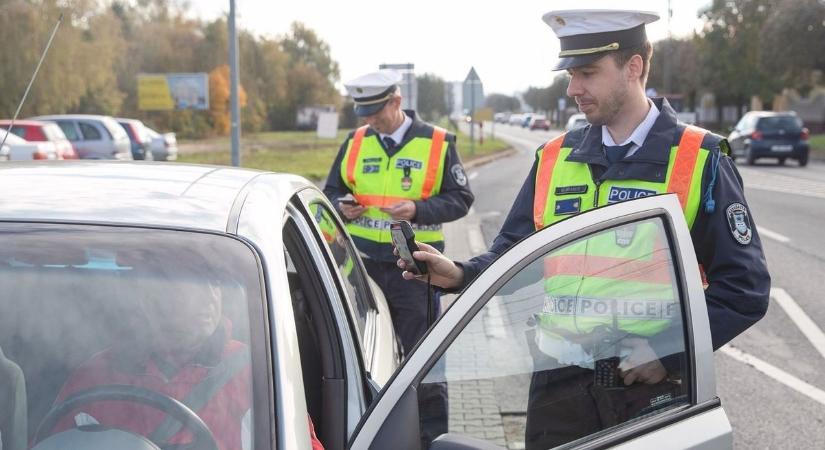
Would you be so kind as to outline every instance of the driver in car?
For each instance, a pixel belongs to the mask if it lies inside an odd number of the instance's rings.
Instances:
[[[90,388],[108,385],[130,385],[154,391],[182,402],[200,417],[211,431],[220,450],[252,449],[251,428],[251,380],[249,351],[246,345],[232,338],[230,321],[222,316],[222,291],[217,284],[164,279],[164,274],[157,274],[140,282],[136,331],[122,344],[100,352],[74,371],[62,388],[56,400],[57,405],[73,394]],[[158,445],[185,444],[193,441],[192,431],[164,412],[136,402],[122,401],[98,401],[81,406],[63,418],[54,431],[60,431],[77,426],[99,424],[132,432],[146,437]]]

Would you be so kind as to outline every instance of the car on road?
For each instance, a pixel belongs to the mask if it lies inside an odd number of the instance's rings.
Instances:
[[[584,127],[588,124],[585,114],[581,113],[576,113],[571,115],[568,120],[565,126],[565,131],[569,131],[573,129]]]
[[[728,137],[731,148],[732,156],[744,158],[748,165],[754,165],[758,159],[766,157],[776,158],[779,165],[783,165],[787,159],[795,159],[802,168],[808,164],[810,150],[809,143],[809,130],[804,127],[800,118],[793,112],[752,111],[745,114],[736,125]]]
[[[61,129],[56,124],[49,122],[26,120],[16,120],[12,128],[11,120],[0,120],[0,128],[8,130],[11,126],[11,132],[16,135],[30,142],[49,142],[53,144],[42,144],[42,151],[51,152],[45,148],[54,145],[57,155],[57,159],[78,159],[76,151]]]
[[[0,378],[0,386],[26,399],[27,414],[7,409],[16,428],[0,430],[4,437],[20,432],[33,450],[65,448],[158,450],[168,443],[153,433],[147,440],[128,427],[108,425],[117,420],[172,422],[173,430],[189,429],[173,440],[190,448],[215,450],[225,431],[193,405],[199,398],[219,392],[228,369],[220,362],[200,367],[204,393],[175,402],[162,382],[139,387],[129,383],[150,366],[159,380],[175,375],[174,367],[155,359],[159,333],[173,333],[184,343],[210,325],[248,361],[248,370],[241,373],[246,387],[233,394],[250,400],[236,448],[309,449],[308,417],[327,449],[381,448],[480,449],[523,446],[531,386],[538,371],[580,371],[624,353],[630,342],[648,342],[673,372],[656,386],[638,385],[645,398],[590,434],[565,433],[566,448],[616,447],[626,449],[660,448],[664,441],[691,448],[731,448],[731,426],[715,392],[713,355],[703,289],[689,232],[676,195],[649,197],[612,205],[577,215],[530,235],[501,256],[462,292],[398,369],[398,348],[386,303],[365,272],[360,257],[333,206],[313,184],[301,177],[230,168],[178,164],[80,163],[71,165],[11,163],[0,166],[0,191],[15,192],[0,211],[0,357],[21,376]],[[624,338],[607,327],[593,327],[592,341],[611,351],[605,355],[576,338],[557,334],[554,346],[537,348],[537,324],[587,310],[600,320],[644,320],[664,333]],[[608,285],[666,293],[667,301],[609,302],[549,291],[542,275],[555,271],[574,283],[590,277],[613,277]],[[594,247],[606,239],[632,243],[635,235],[654,236],[655,252],[625,263],[570,260],[571,250]],[[425,408],[432,385],[445,386],[451,399],[449,414]],[[596,382],[603,386],[619,373],[605,365]],[[596,402],[586,400],[575,413],[598,414]],[[622,399],[623,387],[605,389]],[[437,430],[439,437],[431,443],[424,436]],[[551,360],[538,352],[563,352]],[[570,385],[570,395],[581,395],[581,387]],[[105,406],[132,412],[117,416]],[[541,422],[551,432],[554,418]],[[173,351],[166,360],[183,361]],[[186,299],[187,311],[174,305]],[[223,404],[219,411],[236,412]]]
[[[550,130],[550,123],[546,116],[540,115],[536,115],[531,118],[529,125],[529,130],[535,130],[539,129],[544,130]]]
[[[150,147],[154,160],[161,161],[175,161],[178,157],[178,150],[176,136],[174,132],[159,133],[153,129],[145,126],[148,135],[151,139],[150,143]]]
[[[0,161],[31,160],[54,160],[58,159],[58,152],[53,142],[30,142],[4,129],[0,129],[0,143],[5,139],[5,142],[0,150]]]
[[[134,160],[153,160],[153,154],[151,150],[152,144],[151,139],[145,126],[142,121],[136,119],[116,118],[117,123],[125,130],[129,138],[131,152]]]
[[[73,144],[80,159],[107,159],[132,160],[131,145],[126,131],[110,116],[77,114],[73,115],[51,115],[34,117],[33,120],[53,122],[59,126],[67,137]]]

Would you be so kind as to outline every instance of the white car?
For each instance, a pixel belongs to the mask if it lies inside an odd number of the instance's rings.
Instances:
[[[74,146],[80,159],[103,159],[132,160],[131,143],[127,133],[111,116],[77,114],[63,114],[59,115],[38,116],[31,119],[57,123]]]
[[[176,138],[176,134],[174,132],[160,133],[144,125],[144,128],[151,139],[150,148],[155,160],[160,161],[175,161],[178,157],[178,150]]]
[[[0,150],[0,161],[40,160],[54,160],[58,159],[58,155],[57,148],[54,142],[46,141],[34,142],[28,141],[12,133],[7,132],[5,129],[0,129],[0,143],[5,139],[5,143]]]
[[[0,433],[34,450],[70,448],[156,450],[163,448],[299,450],[310,448],[309,420],[327,449],[497,449],[530,447],[536,437],[551,436],[565,448],[676,449],[731,449],[731,426],[717,396],[708,315],[690,234],[676,195],[655,196],[615,204],[576,215],[526,237],[489,266],[457,298],[398,369],[398,348],[386,304],[367,275],[349,236],[331,204],[313,184],[300,177],[229,168],[177,164],[81,163],[71,165],[11,163],[0,166],[0,192],[11,192],[0,209],[0,392],[16,403],[0,408]],[[586,342],[578,335],[559,333],[548,347],[537,336],[546,319],[569,318],[581,309],[607,324],[644,318],[667,330],[642,337],[617,334],[619,327],[594,327]],[[655,385],[635,384],[628,388],[615,384],[616,368],[602,363],[644,343],[670,370],[667,378]],[[211,353],[187,343],[215,321],[218,311],[225,322],[219,343],[232,339],[234,354],[248,355],[248,371],[233,372]],[[648,284],[668,301],[576,298],[577,282],[609,277],[608,287],[635,289]],[[605,240],[650,247],[652,251],[634,260],[571,259],[571,249],[593,248]],[[549,399],[568,402],[548,417],[540,404],[531,404],[532,393],[551,388],[560,394]],[[566,275],[572,295],[546,289],[545,273]],[[429,408],[434,386],[447,390],[449,410]],[[196,389],[177,378],[184,356],[205,358],[185,374]],[[566,372],[586,373],[599,366],[588,383],[567,383]],[[623,414],[585,423],[613,404]],[[222,387],[238,373],[242,382],[225,393]]]
[[[573,129],[584,127],[588,124],[585,114],[581,113],[577,113],[572,115],[571,115],[567,122],[565,127],[565,131],[569,131]]]

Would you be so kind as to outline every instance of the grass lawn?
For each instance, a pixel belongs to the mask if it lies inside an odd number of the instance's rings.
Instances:
[[[821,157],[825,157],[825,134],[817,134],[810,137],[810,145],[811,151],[816,153]]]
[[[241,163],[242,167],[270,171],[296,173],[313,180],[325,178],[341,144],[348,134],[348,130],[341,130],[336,139],[318,139],[314,131],[267,132],[243,135],[241,145]],[[231,165],[231,145],[228,136],[201,140],[179,140],[179,162],[224,165]],[[459,133],[458,137],[458,149],[463,162],[509,148],[505,142],[486,138],[483,145],[476,144],[471,155],[469,137]]]

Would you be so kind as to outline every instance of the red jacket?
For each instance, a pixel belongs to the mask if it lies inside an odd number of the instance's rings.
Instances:
[[[160,368],[164,365],[158,357],[150,356],[142,360],[124,358],[120,351],[109,349],[94,356],[75,371],[63,386],[55,403],[60,403],[73,393],[96,386],[117,384],[141,387],[181,400],[207,376],[209,369],[236,352],[248,352],[246,344],[225,338],[226,334],[222,326],[209,340],[212,348],[203,348],[192,362],[180,368],[173,375],[168,368],[166,373]],[[248,364],[238,372],[196,412],[213,433],[220,450],[242,450],[241,427],[243,419],[252,406],[251,395],[251,370]],[[130,431],[145,436],[150,434],[166,419],[166,414],[154,408],[137,403],[120,401],[106,401],[87,404],[66,415],[54,431],[60,431],[74,427],[74,416],[81,412],[89,414],[101,424]],[[188,443],[192,441],[192,431],[182,427],[168,442],[174,444]]]

